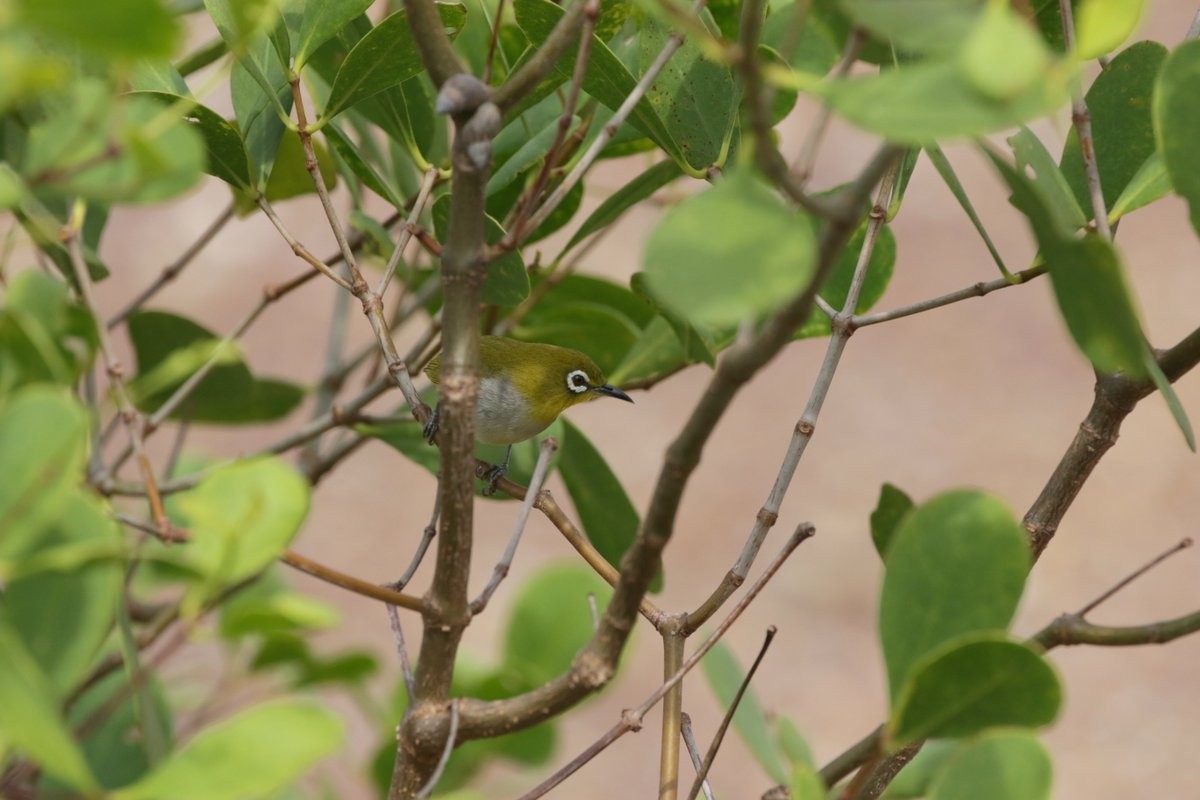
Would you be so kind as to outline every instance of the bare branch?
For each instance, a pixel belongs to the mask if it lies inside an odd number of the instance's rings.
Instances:
[[[768,627],[764,640],[756,657],[738,689],[715,734],[705,757],[702,767],[699,771],[687,796],[687,800],[695,800],[702,784],[705,780],[718,752],[735,713],[756,672],[772,642],[777,630],[773,625]]]
[[[1080,148],[1088,190],[1092,206],[1094,223],[1097,232],[1106,240],[1111,241],[1113,237],[1109,224],[1107,210],[1101,185],[1101,180],[1096,159],[1094,138],[1092,131],[1090,113],[1081,87],[1077,86],[1073,91],[1072,106],[1072,120],[1079,138]],[[1064,47],[1069,52],[1073,50],[1075,45],[1075,28],[1071,0],[1059,0]]]
[[[519,509],[508,544],[501,558],[494,569],[492,576],[481,593],[470,605],[471,615],[477,615],[482,612],[501,582],[508,573],[533,506],[534,499],[539,493],[547,475],[551,455],[558,449],[558,442],[552,437],[548,437],[539,444],[539,455],[525,497]]]
[[[683,697],[683,682],[677,682],[666,693],[663,699],[660,745],[659,800],[676,800],[678,791],[680,742],[682,737],[681,724]],[[685,620],[682,615],[671,615],[662,626],[663,647],[664,679],[670,679],[682,666],[687,635],[681,629]]]
[[[1152,569],[1172,556],[1192,546],[1193,542],[1191,538],[1185,538],[1164,552],[1160,554],[1139,568],[1076,612],[1076,616],[1083,617],[1131,583],[1148,572]]]
[[[420,599],[360,579],[339,571],[286,549],[279,557],[280,561],[298,570],[326,582],[357,594],[411,610],[424,613],[427,609],[426,604]]]
[[[702,761],[693,731],[691,718],[685,711],[680,714],[680,730],[687,750],[695,771],[699,773],[702,767]],[[708,779],[703,779],[700,784],[706,800],[715,800]]]
[[[426,70],[436,87],[440,88],[443,83],[453,75],[465,72],[465,67],[454,52],[435,4],[432,0],[404,0],[404,6],[412,32]]]
[[[384,296],[405,248],[413,236],[416,224],[428,201],[432,190],[437,181],[439,173],[436,167],[430,167],[427,171],[409,216],[402,227],[391,257],[386,266],[374,293],[382,298]]]
[[[850,322],[855,328],[859,328],[877,324],[935,309],[971,298],[982,297],[992,292],[1012,286],[1021,285],[1046,273],[1048,269],[1044,264],[1013,273],[1013,281],[1006,278],[1000,278],[985,282],[978,282],[962,289],[895,309],[887,311],[854,316]]]
[[[588,0],[574,0],[536,52],[495,91],[494,101],[503,112],[507,112],[542,81],[556,65],[572,42],[578,37],[588,15]]]

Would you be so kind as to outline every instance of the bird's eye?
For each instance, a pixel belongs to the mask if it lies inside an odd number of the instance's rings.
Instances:
[[[589,380],[587,374],[582,370],[577,369],[568,373],[566,381],[567,387],[570,392],[578,394],[586,391],[589,387]]]

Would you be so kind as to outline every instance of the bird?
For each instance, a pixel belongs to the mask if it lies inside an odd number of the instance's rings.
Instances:
[[[484,479],[487,483],[485,494],[493,494],[497,483],[507,470],[513,444],[529,439],[543,431],[571,406],[603,397],[611,397],[633,403],[633,399],[623,391],[606,382],[603,372],[589,356],[577,350],[543,343],[524,342],[500,336],[480,336],[480,389],[475,414],[475,437],[482,443],[508,445],[503,462],[489,470]],[[424,438],[432,444],[439,428],[440,404],[430,417],[424,428]],[[424,371],[434,385],[440,381],[440,352],[427,365]]]

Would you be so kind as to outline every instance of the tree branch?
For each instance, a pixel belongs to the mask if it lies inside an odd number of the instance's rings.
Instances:
[[[451,76],[465,72],[465,67],[454,52],[435,4],[432,0],[404,0],[403,4],[407,14],[408,21],[424,65],[435,86],[439,88]]]
[[[579,37],[588,13],[589,0],[574,0],[533,56],[529,59],[499,87],[495,90],[494,101],[502,112],[507,112],[538,85],[550,72],[562,57],[571,43]],[[598,3],[592,0],[596,13],[598,13]],[[587,45],[582,45],[581,50],[585,49]]]

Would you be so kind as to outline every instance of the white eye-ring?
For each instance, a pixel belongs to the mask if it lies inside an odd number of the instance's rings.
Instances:
[[[582,370],[576,369],[568,373],[566,381],[567,387],[570,392],[577,394],[585,392],[590,388],[589,380],[587,374]]]

